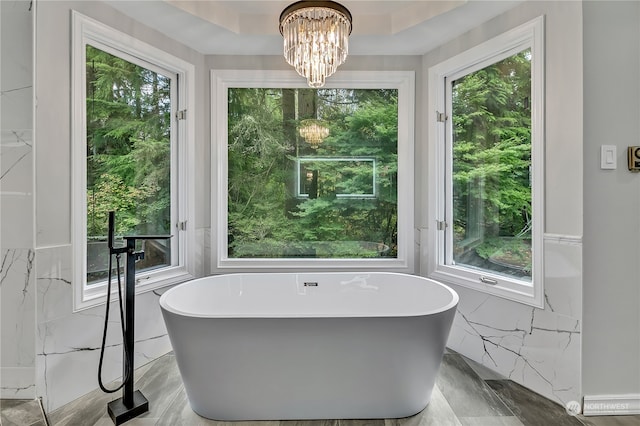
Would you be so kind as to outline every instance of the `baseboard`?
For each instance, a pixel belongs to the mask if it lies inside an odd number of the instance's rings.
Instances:
[[[640,394],[623,394],[619,395],[590,395],[584,396],[583,407],[583,415],[586,416],[623,415],[636,415],[640,414]]]

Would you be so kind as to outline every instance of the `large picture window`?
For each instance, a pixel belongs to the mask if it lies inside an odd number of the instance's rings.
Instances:
[[[432,177],[434,206],[430,212],[433,225],[431,276],[457,284],[537,305],[541,304],[542,273],[543,197],[543,85],[542,20],[538,19],[449,60],[430,70],[431,97],[437,108],[433,112],[432,152],[440,154],[434,156]]]
[[[226,213],[219,216],[219,267],[294,267],[306,265],[353,266],[368,261],[389,267],[407,267],[412,241],[408,237],[411,225],[410,198],[400,194],[400,188],[413,188],[408,154],[411,143],[408,128],[401,128],[413,106],[408,99],[409,74],[395,74],[379,87],[362,87],[355,79],[321,89],[303,88],[295,77],[288,84],[280,79],[277,88],[260,79],[252,83],[248,73],[244,82],[230,82],[225,78],[232,74],[217,71],[214,75],[217,123],[224,125],[214,133],[219,147],[218,155],[226,166],[218,175],[219,203]]]
[[[193,71],[193,66],[152,47],[74,12],[73,57],[73,106],[74,274],[78,288],[74,295],[77,309],[100,303],[105,294],[109,255],[107,244],[108,211],[116,211],[116,239],[125,235],[172,235],[169,240],[141,240],[137,249],[145,252],[144,259],[136,263],[139,291],[173,283],[189,278],[192,274],[191,241],[189,226],[190,176],[185,165],[192,156],[189,137],[193,130],[193,120],[178,120],[177,112],[187,109]]]

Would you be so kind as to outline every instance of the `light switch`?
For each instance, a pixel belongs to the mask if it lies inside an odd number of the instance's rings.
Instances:
[[[616,169],[616,163],[617,151],[615,145],[601,145],[601,169]]]

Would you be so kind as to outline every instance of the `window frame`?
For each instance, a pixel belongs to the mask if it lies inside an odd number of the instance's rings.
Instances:
[[[425,258],[426,276],[448,283],[457,285],[540,308],[544,306],[544,148],[545,141],[544,108],[544,17],[540,16],[530,21],[429,68],[428,73],[428,113],[429,121],[428,142],[429,164],[429,191],[427,213],[428,220]],[[450,86],[453,80],[488,66],[527,48],[531,49],[532,60],[531,65],[531,120],[532,244],[532,278],[530,282],[492,273],[452,264],[452,229],[447,224],[445,230],[439,230],[439,223],[452,224],[452,146],[451,137],[453,130],[452,120],[448,116],[452,110]],[[481,277],[486,277],[495,280],[497,284],[489,284]],[[437,119],[443,111],[446,118],[443,123]]]
[[[87,248],[86,142],[86,46],[89,45],[168,77],[172,79],[172,101],[171,166],[172,220],[174,224],[173,238],[178,248],[178,254],[172,253],[172,265],[136,274],[136,294],[188,280],[195,276],[194,199],[194,185],[195,177],[193,169],[189,164],[195,164],[194,141],[195,122],[193,114],[187,114],[186,119],[177,120],[176,112],[184,110],[195,111],[195,68],[192,64],[75,11],[72,11],[71,82],[72,139],[72,234],[74,312],[105,303],[107,286],[106,281],[87,285]],[[117,293],[117,286],[113,286],[112,294]]]
[[[411,192],[398,190],[398,258],[353,259],[271,258],[229,258],[227,250],[228,228],[228,132],[227,117],[229,88],[308,88],[305,80],[301,79],[295,71],[263,70],[211,70],[211,138],[212,142],[211,163],[218,166],[216,171],[212,171],[212,188],[211,221],[213,229],[211,235],[211,258],[212,272],[239,272],[249,269],[253,271],[344,270],[381,269],[392,271],[413,273],[414,264],[414,166],[413,161],[414,139],[415,71],[342,71],[332,76],[323,88],[374,89],[398,89],[398,188],[411,188]]]

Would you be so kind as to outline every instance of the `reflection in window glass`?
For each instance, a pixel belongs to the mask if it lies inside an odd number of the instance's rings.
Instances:
[[[398,93],[397,89],[277,89],[231,88],[228,93],[228,258],[350,258],[397,257],[397,195]]]
[[[171,123],[171,79],[112,55],[94,47],[86,45],[86,71],[87,149],[86,153],[87,185],[87,283],[92,284],[104,280],[108,271],[108,252],[106,241],[109,211],[116,211],[116,235],[146,235],[169,234],[171,221],[171,145],[170,141]],[[137,263],[137,270],[145,270],[171,265],[171,242],[162,240],[148,240],[144,243],[145,259]]]
[[[531,231],[532,227],[531,166],[531,50],[527,49],[501,61],[452,81],[453,158],[453,230],[453,258],[456,264],[530,281],[532,260]]]
[[[375,179],[375,158],[329,158],[312,157],[298,159],[299,167],[298,172],[299,192],[298,196],[314,198],[332,196],[338,197],[367,198],[375,197],[375,190],[376,186]]]

